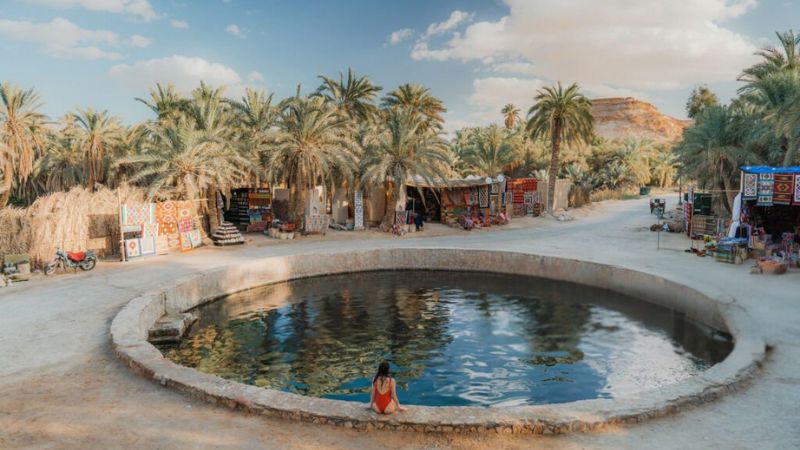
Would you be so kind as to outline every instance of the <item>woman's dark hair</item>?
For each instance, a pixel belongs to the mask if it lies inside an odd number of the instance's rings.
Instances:
[[[390,377],[390,366],[388,362],[384,360],[379,364],[377,372],[373,380],[373,384],[380,378],[386,378]]]

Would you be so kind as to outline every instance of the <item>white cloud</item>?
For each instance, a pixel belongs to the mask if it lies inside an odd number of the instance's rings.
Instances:
[[[157,83],[172,83],[179,91],[188,92],[197,87],[201,81],[216,86],[226,85],[231,86],[240,84],[241,78],[235,70],[222,64],[210,62],[202,58],[175,55],[175,56],[140,61],[132,64],[121,64],[113,66],[108,72],[111,77],[119,80],[127,86],[136,90],[143,91]]]
[[[142,48],[148,47],[152,42],[152,40],[146,37],[139,35],[132,35],[128,43],[132,46]]]
[[[405,28],[392,32],[389,36],[389,43],[392,45],[396,45],[403,41],[408,39],[412,37],[415,31],[409,28]]]
[[[45,6],[61,8],[71,8],[78,7],[94,11],[124,14],[135,16],[147,22],[155,19],[158,17],[148,0],[24,0],[28,3]]]
[[[557,2],[549,0],[503,0],[509,8],[508,15],[495,21],[474,22],[441,46],[433,47],[423,40],[416,44],[411,53],[413,59],[477,61],[498,71],[533,75],[538,78],[636,90],[674,89],[701,82],[714,82],[734,79],[741,69],[753,61],[754,41],[721,25],[727,20],[739,17],[753,8],[757,0],[696,0],[674,1],[652,0],[573,0]],[[433,30],[438,30],[443,24],[432,24]]]
[[[432,36],[445,33],[450,30],[456,27],[463,22],[472,20],[474,18],[474,14],[464,12],[459,10],[455,10],[451,14],[448,19],[442,22],[430,24],[428,27],[424,37],[426,38]]]
[[[230,34],[239,38],[244,38],[245,36],[244,34],[237,25],[233,24],[232,24],[227,27],[226,26],[226,31]]]
[[[251,71],[246,77],[248,81],[253,82],[262,82],[262,84],[265,80],[264,77],[260,72],[256,71]]]
[[[64,18],[56,18],[46,23],[38,23],[0,19],[0,33],[13,40],[35,43],[40,45],[40,50],[47,54],[58,57],[65,58],[94,59],[118,59],[122,56],[118,53],[100,48],[99,46],[117,46],[121,43],[119,36],[112,31],[84,29]]]
[[[180,29],[185,29],[189,28],[189,26],[188,22],[184,20],[172,19],[171,21],[170,19],[170,24],[173,28]]]

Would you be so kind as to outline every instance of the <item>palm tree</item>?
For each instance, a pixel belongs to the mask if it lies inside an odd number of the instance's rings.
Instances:
[[[228,105],[223,95],[226,88],[214,88],[201,81],[200,86],[192,92],[192,99],[188,105],[187,114],[194,122],[196,128],[203,131],[212,136],[220,137],[230,131],[229,122]]]
[[[694,118],[698,115],[705,109],[711,106],[718,104],[719,102],[717,95],[706,86],[702,85],[693,89],[693,90],[686,104],[686,110],[689,118]]]
[[[158,122],[162,123],[177,121],[179,117],[185,114],[189,106],[189,100],[180,95],[172,84],[167,84],[165,88],[158,82],[155,87],[149,90],[150,97],[149,101],[138,97],[134,99],[143,104],[156,114]]]
[[[738,169],[741,165],[760,162],[756,155],[749,152],[741,146],[741,131],[737,126],[736,118],[731,109],[725,106],[712,106],[699,115],[695,125],[685,130],[682,143],[676,148],[678,157],[681,163],[681,173],[689,178],[698,180],[704,186],[724,191],[724,207],[730,211],[733,203],[734,191],[730,188],[736,183],[735,179]]]
[[[762,58],[762,61],[744,70],[737,80],[746,82],[747,84],[739,90],[745,92],[749,91],[754,83],[772,74],[783,71],[789,71],[796,72],[800,71],[800,34],[795,33],[792,29],[786,32],[775,32],[780,44],[780,48],[772,47],[765,47],[755,53]]]
[[[477,175],[490,176],[495,176],[504,172],[506,168],[512,165],[517,159],[515,149],[511,146],[503,129],[497,125],[492,125],[484,129],[478,129],[473,132],[471,142],[463,155],[464,161],[468,163],[473,173]]]
[[[162,126],[153,124],[147,125],[149,136],[142,154],[121,158],[116,164],[131,166],[137,170],[131,174],[130,182],[144,185],[147,189],[148,197],[175,197],[191,200],[196,200],[213,186],[227,191],[239,182],[244,176],[242,169],[248,162],[229,150],[221,140],[210,137],[202,131],[197,129],[185,118],[181,118],[176,122]]]
[[[505,127],[510,130],[520,121],[520,110],[513,104],[509,103],[504,106],[501,110],[501,114],[503,115]]]
[[[654,158],[650,159],[650,170],[653,178],[658,186],[663,188],[664,187],[670,186],[677,173],[676,165],[677,161],[676,155],[666,148],[664,148],[657,152]]]
[[[65,191],[85,183],[85,155],[79,141],[67,132],[55,134],[49,141],[43,156],[36,160],[34,170],[35,177],[39,179],[44,188],[44,192],[52,192]]]
[[[107,111],[97,111],[90,108],[85,110],[80,109],[71,115],[76,126],[77,134],[77,143],[84,154],[85,172],[85,182],[88,187],[93,187],[96,183],[105,183],[107,168],[107,153],[114,145],[118,144],[122,136],[123,129],[116,118],[109,115]]]
[[[442,114],[447,111],[442,101],[432,95],[429,89],[417,84],[403,84],[395,90],[388,93],[383,99],[382,106],[386,109],[396,109],[401,108],[407,110],[411,115],[423,118],[418,128],[418,132],[424,133],[431,129],[438,130],[442,129],[444,121]]]
[[[413,177],[419,177],[429,184],[433,184],[437,180],[441,180],[448,171],[447,165],[453,160],[445,142],[433,131],[420,132],[420,128],[426,126],[427,118],[406,109],[398,108],[390,111],[385,126],[374,145],[367,148],[362,163],[363,170],[362,187],[386,187],[388,196],[386,216],[383,222],[392,223],[394,211],[404,211],[406,206],[406,185]]]
[[[45,116],[37,111],[41,106],[38,94],[32,89],[24,91],[17,86],[5,82],[0,85],[0,161],[3,173],[3,183],[0,189],[0,208],[8,204],[15,179],[24,182],[32,172],[37,150],[43,147],[41,136],[42,126]]]
[[[363,122],[373,120],[378,112],[374,102],[382,88],[373,84],[367,76],[358,77],[351,68],[348,68],[347,78],[340,72],[338,81],[320,74],[319,78],[323,81],[315,95],[321,96],[336,105],[339,110],[355,122]]]
[[[238,137],[237,141],[240,155],[252,161],[253,174],[256,180],[259,185],[266,166],[266,153],[269,144],[277,131],[276,127],[280,113],[280,107],[272,104],[273,94],[267,95],[263,92],[247,88],[242,101],[226,100],[234,116]]]
[[[780,142],[780,146],[783,154],[782,165],[787,167],[794,159],[796,151],[800,150],[800,135],[792,123],[793,112],[797,107],[796,101],[800,96],[800,71],[782,71],[767,75],[760,79],[750,84],[750,90],[745,96],[747,101],[759,109],[762,114],[761,120],[768,124]]]
[[[559,155],[562,144],[582,143],[588,141],[593,132],[593,119],[591,113],[591,101],[580,93],[580,87],[574,83],[564,89],[560,82],[555,86],[549,86],[539,90],[535,98],[535,104],[529,109],[528,116],[527,129],[532,139],[543,138],[549,139],[551,143],[551,154],[548,181],[547,210],[553,213],[556,180],[559,167]]]
[[[307,189],[311,189],[320,184],[332,185],[336,179],[350,179],[355,172],[357,165],[355,154],[350,150],[356,148],[357,144],[348,131],[349,119],[341,115],[335,106],[318,97],[307,98],[295,97],[287,105],[279,121],[280,130],[273,142],[273,147],[268,158],[268,175],[273,183],[284,182],[289,186],[293,207],[291,208],[292,220],[299,221],[302,217],[305,204],[303,196]]]
[[[642,149],[640,142],[634,139],[628,139],[623,144],[623,146],[614,151],[606,163],[609,165],[614,165],[619,167],[621,172],[626,175],[626,184],[634,185],[638,187],[643,186],[650,182],[651,176],[650,171],[649,156],[646,150]]]

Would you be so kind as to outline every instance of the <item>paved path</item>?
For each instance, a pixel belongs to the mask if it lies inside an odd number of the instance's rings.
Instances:
[[[541,220],[532,228],[504,231],[462,233],[455,236],[369,239],[317,239],[231,249],[208,249],[186,254],[128,263],[104,264],[90,274],[68,275],[0,290],[0,449],[9,448],[430,448],[761,448],[800,448],[800,271],[777,277],[750,275],[748,266],[729,266],[682,252],[689,244],[682,236],[662,235],[662,250],[656,250],[656,234],[647,230],[651,220],[644,200],[598,204],[578,214],[579,220],[563,223]],[[774,349],[760,379],[746,390],[676,416],[602,433],[549,438],[506,436],[441,436],[387,432],[364,433],[241,414],[193,400],[132,375],[111,354],[108,336],[109,321],[130,298],[198,270],[270,255],[325,252],[397,246],[476,248],[521,251],[611,263],[665,276],[702,290],[723,292],[743,307]]]

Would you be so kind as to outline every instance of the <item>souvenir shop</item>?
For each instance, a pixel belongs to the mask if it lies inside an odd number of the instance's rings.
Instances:
[[[230,199],[227,203],[223,202],[223,216],[226,221],[233,224],[242,232],[263,232],[271,225],[273,218],[273,196],[270,187],[259,187],[257,188],[241,188],[232,190]]]
[[[446,225],[465,228],[482,227],[507,223],[512,216],[514,193],[508,190],[509,181],[503,174],[496,177],[472,177],[461,179],[444,180],[433,185],[422,180],[414,179],[407,184],[409,202],[406,209],[423,215],[426,221],[438,221]],[[406,221],[414,220],[410,214],[406,214]],[[524,200],[525,195],[520,191],[520,198]]]
[[[197,212],[198,201],[164,201],[121,204],[120,209],[120,226],[122,239],[121,243],[124,248],[122,255],[124,260],[150,256],[167,254],[174,251],[186,252],[203,245],[202,218]]]
[[[731,225],[728,237],[742,243],[746,242],[753,255],[758,258],[786,263],[790,267],[800,264],[800,167],[745,166],[741,168],[741,190],[734,208]]]

